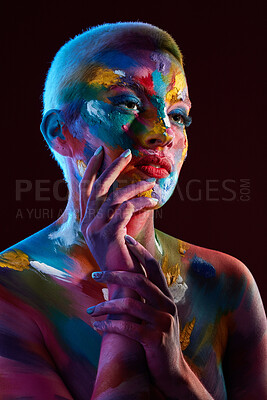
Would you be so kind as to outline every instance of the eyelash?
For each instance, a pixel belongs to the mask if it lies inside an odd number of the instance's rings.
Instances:
[[[187,115],[184,111],[180,110],[176,110],[178,111],[172,111],[169,115],[170,118],[172,118],[175,124],[183,125],[187,128],[192,122],[192,117]],[[174,117],[178,117],[182,118],[183,122],[182,123],[180,122],[175,121]]]
[[[110,99],[114,105],[119,106],[128,111],[136,111],[140,112],[142,110],[141,101],[137,98],[136,97],[127,95],[128,96],[121,95],[123,96],[117,96]],[[128,104],[130,103],[137,107],[135,109],[133,108],[127,107],[127,102]],[[125,107],[122,106],[124,105]]]
[[[117,96],[110,98],[111,101],[114,105],[119,106],[125,110],[130,112],[134,111],[141,112],[143,109],[141,101],[137,98],[133,96],[125,95],[120,95],[122,96]],[[192,121],[192,117],[187,115],[183,110],[173,110],[168,116],[173,120],[175,124],[182,125],[183,125],[187,128],[191,123]],[[127,107],[126,103],[130,103],[137,107],[135,108],[131,108]],[[182,118],[183,122],[179,122],[174,119],[176,117]]]

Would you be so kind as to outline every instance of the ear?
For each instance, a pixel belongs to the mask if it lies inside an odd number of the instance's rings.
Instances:
[[[40,124],[40,129],[46,141],[51,148],[56,151],[60,154],[64,156],[72,157],[72,152],[70,147],[66,139],[66,133],[69,132],[67,127],[62,119],[61,110],[51,109],[44,115],[41,125]]]

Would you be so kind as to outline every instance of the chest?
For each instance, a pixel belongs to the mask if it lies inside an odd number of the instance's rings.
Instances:
[[[101,345],[101,336],[93,328],[93,323],[96,319],[86,313],[87,308],[100,302],[104,301],[103,286],[89,280],[74,289],[66,286],[58,297],[58,303],[48,308],[47,317],[47,322],[43,327],[43,333],[48,351],[52,356],[59,371],[64,380],[68,383],[73,393],[77,393],[77,398],[84,398],[93,387],[96,375]],[[218,317],[217,313],[212,314],[209,299],[201,301],[199,300],[195,303],[191,301],[190,289],[182,302],[177,304],[180,326],[180,337],[176,339],[180,341],[183,353],[189,365],[207,387],[211,387],[213,392],[218,391],[222,394],[224,385],[222,366],[222,361],[227,335],[224,319]]]

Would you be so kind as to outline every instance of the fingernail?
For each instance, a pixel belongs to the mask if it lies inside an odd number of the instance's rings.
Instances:
[[[122,157],[126,158],[127,157],[131,154],[131,150],[129,149],[128,149],[122,153],[121,156]]]
[[[155,198],[149,198],[149,199],[152,204],[154,204],[152,203],[157,204],[159,200]]]
[[[132,237],[128,235],[125,235],[124,237],[126,242],[132,245],[136,245],[137,243],[137,241]]]
[[[95,156],[99,155],[103,149],[103,146],[102,145],[98,147],[94,153]]]
[[[103,274],[103,272],[93,272],[92,274],[92,278],[97,280],[101,278]]]
[[[93,307],[89,307],[87,310],[87,313],[90,314],[92,314],[94,312],[95,308],[95,306],[91,306]]]

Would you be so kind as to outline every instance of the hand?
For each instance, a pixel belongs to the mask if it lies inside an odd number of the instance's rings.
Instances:
[[[104,321],[98,321],[94,323],[96,329],[104,332],[117,333],[132,339],[140,343],[144,348],[147,362],[153,383],[164,395],[170,398],[176,397],[178,393],[179,381],[183,364],[183,357],[179,340],[179,324],[177,310],[161,269],[158,263],[152,256],[140,243],[136,242],[136,245],[127,244],[131,252],[139,261],[144,267],[147,273],[147,277],[137,273],[124,271],[109,271],[97,274],[93,277],[98,281],[107,283],[107,285],[114,284],[129,288],[136,291],[145,301],[145,304],[133,298],[125,298],[117,299],[98,304],[90,312],[93,317],[105,315],[126,314],[137,318],[141,320],[141,324],[136,322],[121,320],[108,319]]]
[[[154,207],[156,203],[154,199],[143,197],[134,198],[137,194],[150,189],[154,186],[155,182],[140,181],[117,190],[108,195],[108,192],[111,186],[131,160],[131,153],[126,158],[122,155],[113,161],[111,165],[96,180],[96,174],[99,169],[103,159],[103,149],[98,155],[94,155],[90,160],[80,185],[80,199],[81,231],[90,250],[101,270],[134,270],[134,262],[128,251],[124,238],[126,231],[126,226],[135,212],[140,210]],[[135,263],[135,267],[139,267],[139,263]]]
[[[141,270],[139,261],[131,255],[125,243],[126,226],[135,212],[156,206],[155,201],[144,197],[132,198],[141,192],[149,190],[154,186],[155,182],[138,182],[117,190],[107,195],[111,186],[131,160],[131,154],[126,158],[122,156],[118,158],[96,179],[96,175],[103,159],[103,152],[91,158],[80,186],[80,198],[81,230],[88,246],[99,267],[102,271],[125,270]],[[149,394],[150,384],[143,348],[140,344],[124,336],[113,333],[103,336],[97,375],[92,399],[103,398],[105,391],[114,391],[116,399],[121,389],[118,385],[122,376],[127,384],[128,391],[134,390],[136,399],[143,398],[143,391]],[[109,287],[109,298],[132,297],[139,301],[137,293],[129,288],[122,288],[112,283]],[[120,315],[120,320],[130,319],[136,321],[130,315]],[[139,382],[138,387],[133,387],[132,381]],[[142,393],[140,398],[140,389]]]

